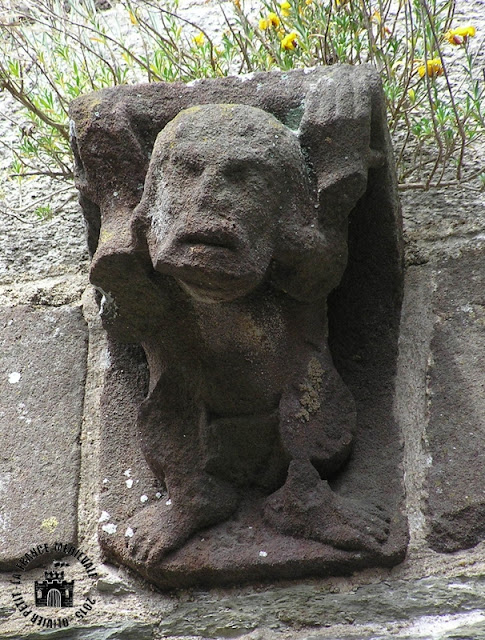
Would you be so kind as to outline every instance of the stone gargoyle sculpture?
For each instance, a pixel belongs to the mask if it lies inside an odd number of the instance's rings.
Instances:
[[[130,566],[162,587],[343,572],[370,565],[396,563],[406,548],[406,524],[401,512],[400,441],[392,410],[402,276],[399,212],[379,78],[370,68],[340,67],[207,81],[194,85],[148,85],[108,90],[75,100],[71,112],[77,182],[88,227],[92,258],[91,281],[102,296],[100,314],[111,341],[103,402],[100,540],[108,559]]]

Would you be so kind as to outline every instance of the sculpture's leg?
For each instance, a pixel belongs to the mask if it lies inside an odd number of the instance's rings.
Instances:
[[[343,549],[377,551],[380,545],[387,539],[389,531],[389,520],[381,508],[361,501],[347,499],[333,492],[325,478],[334,473],[345,463],[350,454],[356,417],[353,399],[334,367],[328,349],[309,356],[306,372],[298,383],[293,382],[282,396],[280,403],[280,433],[281,443],[287,457],[291,460],[285,484],[268,498],[265,505],[265,520],[276,530],[290,535],[317,540]]]
[[[295,460],[290,463],[287,480],[284,486],[267,499],[264,514],[266,522],[278,531],[293,536],[316,540],[346,550],[354,550],[379,552],[381,544],[385,542],[389,534],[390,519],[381,508],[363,502],[342,497],[333,492],[326,480],[322,480],[313,465],[307,460]]]
[[[309,459],[323,478],[338,470],[348,458],[351,450],[356,418],[354,401],[350,392],[341,379],[333,363],[327,346],[321,351],[308,354],[304,370],[297,373],[281,397],[279,408],[280,422],[280,440],[288,460],[297,459]]]
[[[153,564],[159,561],[166,554],[178,548],[196,531],[225,520],[232,514],[239,504],[239,494],[230,484],[214,477],[204,471],[201,457],[200,422],[205,420],[205,411],[185,393],[183,384],[174,372],[165,373],[141,408],[138,421],[139,434],[143,450],[151,467],[159,477],[163,475],[169,494],[169,500],[145,507],[127,522],[134,533],[132,537],[125,540],[128,554],[137,561]]]

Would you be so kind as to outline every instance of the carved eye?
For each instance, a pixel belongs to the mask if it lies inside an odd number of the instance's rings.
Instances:
[[[204,167],[201,161],[195,158],[186,158],[181,164],[181,168],[188,174],[195,177],[200,175],[203,171]]]
[[[170,159],[171,164],[174,166],[176,170],[182,173],[191,177],[195,177],[200,175],[204,168],[202,161],[199,158],[186,155],[173,155]]]
[[[249,167],[247,163],[232,163],[224,168],[224,175],[230,182],[236,183],[245,182],[247,179],[250,171]]]

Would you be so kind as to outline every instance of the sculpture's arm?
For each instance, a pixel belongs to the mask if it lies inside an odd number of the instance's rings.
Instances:
[[[118,215],[107,218],[102,224],[96,251],[93,257],[90,273],[90,281],[102,295],[100,314],[105,329],[114,337],[124,342],[142,342],[166,323],[167,308],[170,304],[170,287],[165,278],[155,274],[142,236],[136,229],[138,221],[131,210],[118,212]]]
[[[348,217],[366,191],[369,169],[385,165],[389,152],[382,87],[377,72],[369,66],[353,67],[340,65],[321,78],[317,85],[306,97],[305,110],[299,129],[300,142],[315,174],[316,197],[314,221],[293,234],[293,240],[284,242],[288,253],[282,256],[272,277],[275,284],[295,298],[304,302],[325,298],[339,283],[347,264]]]

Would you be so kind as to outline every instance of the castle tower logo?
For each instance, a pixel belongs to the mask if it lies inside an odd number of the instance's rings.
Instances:
[[[96,590],[98,574],[94,563],[88,555],[72,544],[57,542],[53,544],[44,543],[34,546],[18,560],[10,580],[13,587],[11,595],[13,608],[24,617],[26,625],[31,624],[44,629],[65,629],[71,626],[78,626],[84,622],[87,616],[91,616],[96,603]]]
[[[69,582],[64,579],[64,571],[45,571],[44,575],[45,577],[43,581],[35,581],[35,605],[38,607],[72,607],[74,596],[74,580]]]

